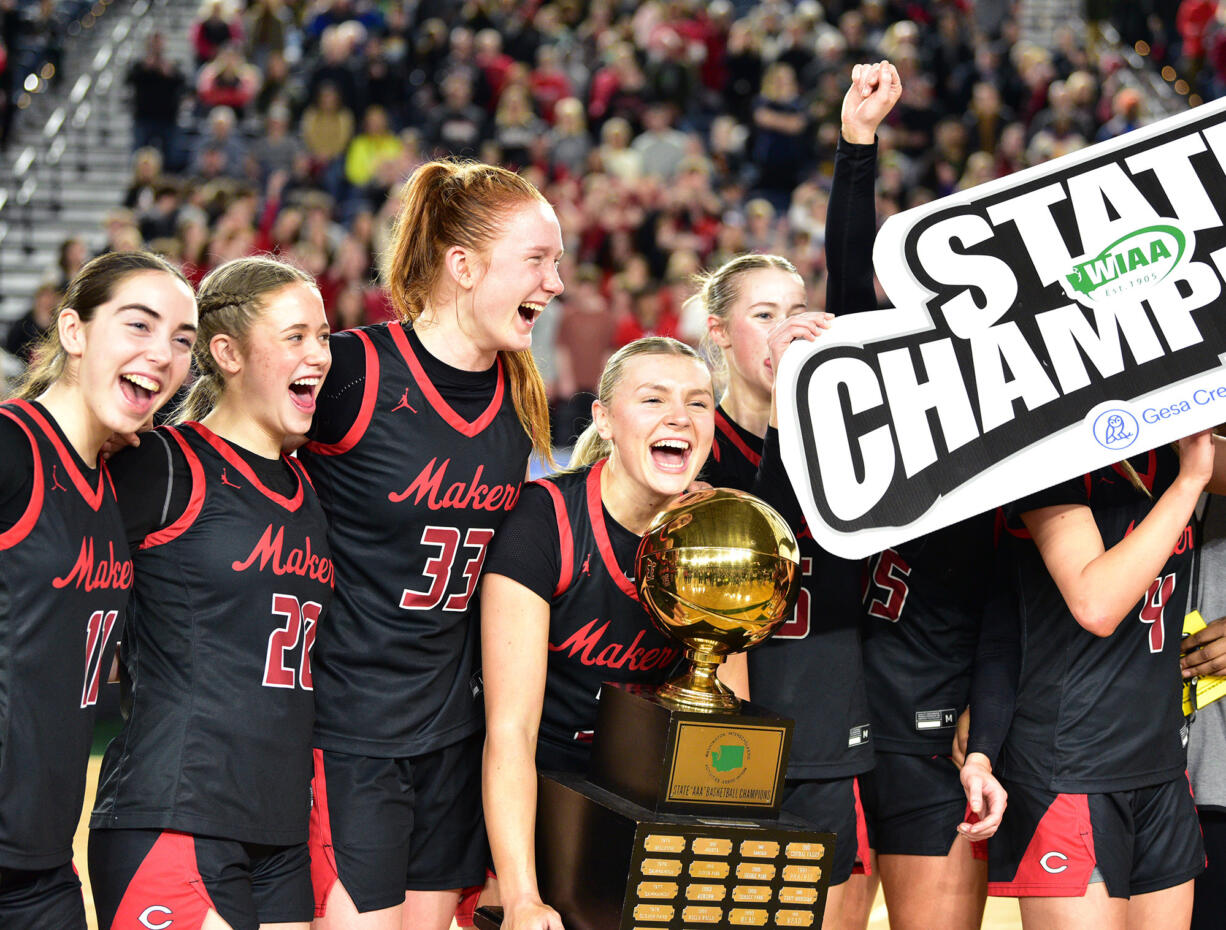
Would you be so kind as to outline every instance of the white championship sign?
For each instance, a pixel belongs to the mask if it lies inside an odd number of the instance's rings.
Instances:
[[[873,265],[895,309],[845,314],[816,342],[795,342],[784,355],[778,375],[777,394],[784,461],[816,542],[831,552],[850,558],[865,556],[1082,473],[1226,421],[1226,101],[1220,101],[1047,163],[891,217],[877,236]]]

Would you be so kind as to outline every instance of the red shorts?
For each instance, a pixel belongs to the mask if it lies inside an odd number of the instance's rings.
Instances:
[[[1192,879],[1205,868],[1205,857],[1198,819],[1186,775],[1165,783],[1132,790],[1092,794],[1059,793],[1004,781],[1010,800],[1000,828],[989,844],[989,894],[998,896],[1082,897],[1091,880],[1103,880],[1111,897],[1123,898],[1173,887]]]

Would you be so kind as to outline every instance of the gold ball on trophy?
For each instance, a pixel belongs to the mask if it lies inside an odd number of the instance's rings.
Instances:
[[[638,595],[659,629],[685,644],[690,665],[685,673],[662,686],[657,693],[662,701],[678,708],[713,712],[737,710],[740,701],[716,678],[716,669],[729,653],[741,651],[765,640],[792,612],[799,590],[800,559],[798,541],[782,516],[755,496],[729,489],[711,489],[684,495],[657,516],[639,544],[636,561]]]

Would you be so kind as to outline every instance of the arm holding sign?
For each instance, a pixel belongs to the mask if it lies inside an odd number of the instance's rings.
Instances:
[[[1135,529],[1110,549],[1106,549],[1092,511],[1088,505],[1064,504],[1025,511],[1021,516],[1067,606],[1079,625],[1098,636],[1110,636],[1158,575],[1187,525],[1200,494],[1215,475],[1214,439],[1208,430],[1179,440],[1180,467],[1178,476]]]

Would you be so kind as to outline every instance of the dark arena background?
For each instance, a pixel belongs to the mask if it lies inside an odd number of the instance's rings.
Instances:
[[[65,285],[85,260],[104,251],[147,248],[177,262],[193,284],[227,259],[260,252],[278,253],[316,276],[334,331],[391,317],[380,273],[403,181],[419,163],[443,153],[512,166],[533,180],[556,208],[567,246],[561,272],[567,290],[539,321],[532,345],[550,392],[556,446],[564,451],[585,419],[600,370],[611,351],[644,334],[665,334],[698,344],[707,318],[685,312],[694,274],[746,251],[786,254],[801,270],[815,308],[825,302],[825,213],[843,95],[854,63],[889,59],[902,75],[903,96],[879,131],[877,219],[1084,147],[1220,96],[1226,88],[1226,7],[1215,0],[798,0],[203,0],[0,0],[0,390],[21,372],[31,346],[50,320]],[[991,899],[984,927],[1019,927],[1014,899]],[[117,729],[117,687],[108,686],[96,750]],[[870,927],[888,926],[879,898]],[[76,860],[86,882],[83,828]]]

